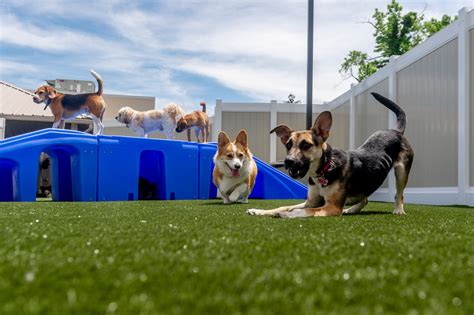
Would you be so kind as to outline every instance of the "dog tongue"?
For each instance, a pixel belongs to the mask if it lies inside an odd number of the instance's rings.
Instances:
[[[238,170],[234,170],[233,168],[232,172],[232,176],[235,177],[241,176],[240,175],[240,171]]]

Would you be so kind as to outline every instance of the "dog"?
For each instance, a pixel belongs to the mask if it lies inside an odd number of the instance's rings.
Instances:
[[[285,125],[279,125],[270,132],[275,132],[287,149],[287,155],[284,163],[291,177],[296,179],[303,178],[308,172],[309,182],[307,201],[297,205],[278,208],[271,210],[248,209],[247,214],[290,218],[320,216],[337,216],[343,213],[352,214],[358,213],[368,204],[368,197],[382,185],[390,170],[393,166],[396,179],[396,190],[394,214],[404,214],[404,200],[403,193],[407,183],[409,174],[413,161],[414,153],[404,133],[406,126],[406,114],[397,104],[377,93],[371,94],[383,105],[396,114],[397,120],[395,129],[377,131],[368,138],[365,143],[355,150],[345,151],[333,148],[326,142],[332,125],[332,117],[330,112],[326,111],[321,113],[317,118],[311,130],[297,132]],[[353,206],[345,210],[343,208],[345,204]]]
[[[248,147],[247,134],[245,130],[240,130],[233,143],[225,132],[221,131],[218,136],[218,148],[214,158],[213,182],[216,186],[225,204],[236,202],[241,199],[243,203],[248,203],[248,198],[255,184],[258,170],[252,155]]]
[[[194,128],[197,142],[201,142],[199,138],[200,132],[202,135],[202,142],[209,142],[209,130],[210,128],[208,115],[206,113],[206,103],[201,101],[200,106],[202,106],[202,111],[195,111],[180,118],[177,123],[176,132],[180,133],[185,130],[187,130],[187,135],[188,141],[191,141],[191,128]]]
[[[45,103],[45,108],[50,107],[54,117],[53,129],[54,128],[64,129],[65,121],[73,119],[80,115],[85,114],[91,116],[94,124],[93,130],[93,134],[103,134],[104,126],[102,122],[104,113],[107,106],[102,96],[103,90],[103,80],[99,74],[93,70],[90,70],[91,74],[95,77],[98,83],[98,91],[94,93],[79,94],[75,95],[59,93],[52,86],[46,85],[40,87],[34,92],[33,101],[38,104]]]
[[[142,137],[148,137],[149,134],[158,131],[162,131],[168,139],[174,139],[174,130],[177,124],[177,120],[184,115],[183,109],[179,106],[173,103],[164,106],[163,110],[151,110],[143,112],[135,110],[129,107],[124,107],[119,110],[118,114],[115,118],[118,122],[123,123],[135,133]]]

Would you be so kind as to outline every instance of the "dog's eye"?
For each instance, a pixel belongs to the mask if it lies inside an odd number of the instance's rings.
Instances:
[[[300,149],[304,151],[310,149],[312,146],[312,144],[305,141],[302,141],[300,144]]]
[[[291,148],[293,144],[292,141],[293,140],[289,140],[286,144],[287,145],[285,145],[287,150],[289,151]]]
[[[241,153],[239,153],[238,156],[239,158],[243,158],[244,155]]]
[[[233,154],[230,153],[228,154],[227,155],[228,158],[233,158]]]

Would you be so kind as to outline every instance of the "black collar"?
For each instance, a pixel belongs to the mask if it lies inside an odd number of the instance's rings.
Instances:
[[[51,99],[47,98],[45,102],[45,105],[44,110],[46,110],[49,106],[51,103]]]

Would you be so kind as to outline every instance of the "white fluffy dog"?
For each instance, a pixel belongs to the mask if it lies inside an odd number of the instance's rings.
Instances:
[[[135,133],[142,137],[148,137],[149,134],[158,131],[162,131],[168,139],[174,139],[174,129],[175,131],[177,121],[184,115],[183,109],[178,105],[171,103],[164,107],[163,110],[151,110],[143,112],[137,111],[129,107],[124,107],[119,110],[118,114],[115,118],[118,122],[123,123]]]

